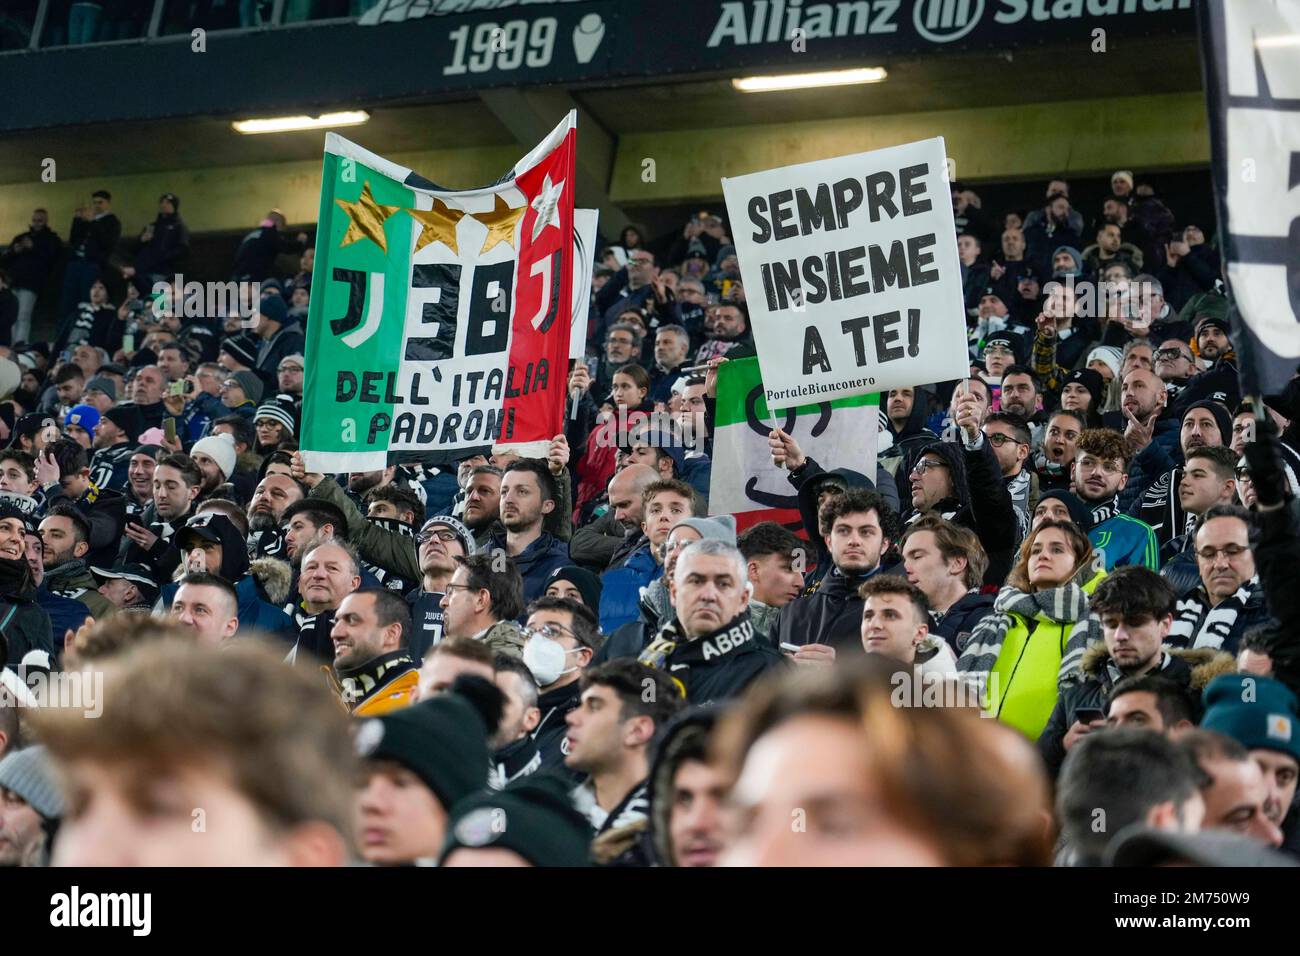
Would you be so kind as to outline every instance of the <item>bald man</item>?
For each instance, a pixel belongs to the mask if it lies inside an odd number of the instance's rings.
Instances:
[[[608,509],[604,515],[575,532],[570,544],[570,554],[574,561],[600,574],[634,547],[639,534],[642,517],[642,492],[659,477],[655,469],[646,464],[629,464],[615,474],[608,484]]]

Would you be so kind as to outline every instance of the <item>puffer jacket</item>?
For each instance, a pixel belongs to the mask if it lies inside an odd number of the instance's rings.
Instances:
[[[623,625],[637,620],[642,590],[663,575],[663,567],[653,557],[649,540],[642,535],[642,542],[616,565],[601,576],[602,588],[599,607],[600,627],[602,633],[611,634]]]
[[[1065,586],[1026,593],[1012,586],[1004,587],[996,599],[993,613],[980,622],[958,661],[957,670],[979,686],[989,712],[1035,741],[1041,733],[1055,708],[1058,691],[1079,681],[1079,665],[1088,646],[1102,637],[1100,622],[1088,612],[1088,598],[1107,573],[1103,570],[1094,571],[1090,564],[1079,570]]]
[[[1078,719],[1079,712],[1086,710],[1107,710],[1115,685],[1124,677],[1111,662],[1104,640],[1089,646],[1080,663],[1082,681],[1062,691],[1045,728],[1038,738],[1037,748],[1052,776],[1058,775],[1066,755],[1063,740],[1069,729]],[[1214,678],[1222,674],[1235,672],[1237,663],[1231,654],[1211,649],[1178,649],[1166,645],[1162,650],[1161,662],[1148,674],[1165,678],[1194,692],[1197,700],[1205,686]]]

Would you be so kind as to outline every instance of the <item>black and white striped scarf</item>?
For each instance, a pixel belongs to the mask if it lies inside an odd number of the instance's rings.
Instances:
[[[1258,575],[1249,581],[1231,596],[1216,606],[1211,608],[1204,590],[1198,588],[1177,601],[1173,621],[1167,640],[1170,645],[1182,648],[1201,648],[1220,649],[1225,641],[1231,634],[1239,616],[1258,589]]]

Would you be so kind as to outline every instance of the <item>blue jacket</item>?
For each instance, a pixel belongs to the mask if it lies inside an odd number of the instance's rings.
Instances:
[[[247,573],[235,582],[235,588],[239,601],[238,610],[239,632],[256,631],[282,638],[291,644],[297,639],[298,630],[290,616],[261,597],[254,574]],[[160,591],[160,606],[165,609],[170,608],[179,586],[179,582],[169,582]]]
[[[77,600],[54,594],[42,585],[36,592],[35,599],[38,606],[44,610],[50,619],[53,643],[56,653],[54,657],[56,664],[60,662],[66,634],[69,630],[75,633],[81,626],[89,615],[89,611],[85,604]]]
[[[679,468],[679,478],[687,483],[707,501],[709,494],[712,462],[710,457],[706,456],[684,458]]]
[[[652,557],[650,542],[646,540],[627,555],[620,565],[607,571],[601,576],[602,590],[599,608],[600,626],[602,633],[609,635],[621,626],[638,620],[640,607],[640,593],[642,588],[647,586],[662,575],[663,569]]]
[[[1097,551],[1105,555],[1104,569],[1108,572],[1117,567],[1132,565],[1142,566],[1154,571],[1160,568],[1159,549],[1154,531],[1146,522],[1125,514],[1118,514],[1089,529],[1088,539]]]
[[[543,533],[523,551],[512,558],[523,579],[524,601],[526,605],[544,594],[550,574],[557,568],[571,564],[568,543],[557,538],[547,532]],[[493,535],[479,553],[490,552],[498,548],[506,550],[505,535]]]
[[[229,411],[219,397],[203,392],[187,403],[180,424],[181,437],[187,447],[205,436],[214,420],[222,417]]]

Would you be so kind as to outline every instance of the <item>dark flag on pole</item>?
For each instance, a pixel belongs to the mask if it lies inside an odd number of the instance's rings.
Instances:
[[[1220,241],[1232,305],[1233,340],[1239,356],[1243,395],[1280,393],[1300,366],[1300,0],[1205,0],[1197,9],[1207,101]]]

